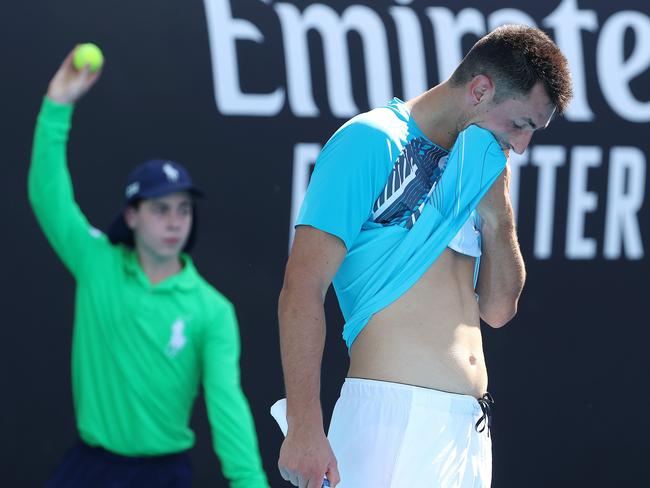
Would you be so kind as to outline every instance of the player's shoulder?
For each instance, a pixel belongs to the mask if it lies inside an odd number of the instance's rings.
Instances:
[[[363,137],[366,141],[369,139],[383,140],[395,138],[400,135],[407,127],[409,115],[404,103],[400,100],[394,98],[391,102],[384,106],[378,107],[358,115],[350,119],[338,129],[334,136],[337,137]]]

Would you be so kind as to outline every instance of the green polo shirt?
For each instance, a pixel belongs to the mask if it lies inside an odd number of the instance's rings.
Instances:
[[[84,442],[126,456],[162,455],[188,450],[194,443],[194,434],[188,424],[199,386],[203,384],[215,451],[221,461],[224,474],[234,488],[269,487],[262,466],[251,412],[240,385],[239,364],[240,347],[237,322],[233,305],[198,274],[189,256],[182,254],[183,270],[155,285],[150,284],[132,250],[111,244],[105,235],[90,225],[75,202],[66,160],[66,145],[74,106],[58,104],[46,98],[37,121],[28,185],[30,201],[45,236],[76,280],[76,297],[72,360],[73,391],[78,431]]]

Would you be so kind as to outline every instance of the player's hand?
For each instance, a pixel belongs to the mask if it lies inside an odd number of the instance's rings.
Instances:
[[[482,220],[494,224],[498,223],[503,218],[512,215],[512,210],[509,193],[510,173],[509,161],[502,172],[497,178],[478,205],[477,210]]]
[[[278,465],[282,477],[293,485],[300,488],[322,488],[324,475],[326,476],[332,488],[340,482],[336,459],[322,428],[315,429],[290,429],[288,434],[281,447]]]
[[[47,94],[48,98],[58,103],[65,104],[73,104],[90,89],[99,78],[101,74],[101,69],[95,72],[91,72],[88,66],[78,71],[73,65],[73,59],[74,53],[78,46],[76,46],[67,56],[50,82]]]

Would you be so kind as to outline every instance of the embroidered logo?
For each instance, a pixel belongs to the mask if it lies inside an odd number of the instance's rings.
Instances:
[[[126,198],[129,199],[133,196],[139,192],[140,186],[139,182],[135,182],[130,184],[126,187],[125,195],[126,193]]]
[[[165,163],[162,168],[162,169],[166,176],[169,182],[173,182],[172,183],[177,181],[179,177],[180,172],[169,163]]]
[[[170,358],[174,358],[186,345],[187,341],[184,331],[186,324],[184,320],[179,318],[172,324],[171,331],[171,336],[168,344],[166,349],[166,353]]]

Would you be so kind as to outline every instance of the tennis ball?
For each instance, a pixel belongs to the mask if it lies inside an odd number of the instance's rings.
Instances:
[[[82,70],[84,66],[89,66],[90,72],[95,72],[102,67],[104,60],[103,55],[99,47],[92,43],[85,43],[78,46],[74,53],[73,62],[74,67],[78,70]]]

